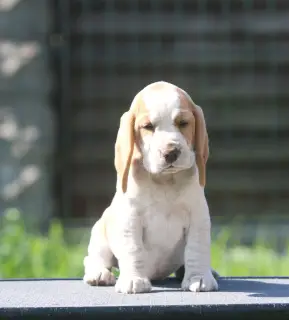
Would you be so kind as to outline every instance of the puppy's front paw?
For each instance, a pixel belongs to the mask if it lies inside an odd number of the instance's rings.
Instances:
[[[104,268],[100,270],[96,270],[95,272],[91,273],[86,273],[84,276],[83,281],[88,284],[92,286],[111,286],[115,285],[116,281],[114,274],[107,269],[105,268]]]
[[[217,291],[218,289],[218,284],[211,271],[210,271],[203,275],[195,275],[185,276],[182,282],[182,289],[187,290],[194,292],[211,291]]]
[[[151,290],[151,284],[148,278],[135,277],[123,276],[120,275],[119,279],[118,279],[115,287],[115,291],[119,293],[126,293],[130,294],[150,292]]]

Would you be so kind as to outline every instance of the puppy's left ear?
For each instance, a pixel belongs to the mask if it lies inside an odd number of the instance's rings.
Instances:
[[[193,103],[193,112],[195,120],[195,130],[194,139],[196,158],[196,162],[198,167],[199,173],[199,181],[201,186],[205,187],[206,183],[206,165],[209,155],[208,132],[207,134],[206,124],[203,111],[201,107]]]

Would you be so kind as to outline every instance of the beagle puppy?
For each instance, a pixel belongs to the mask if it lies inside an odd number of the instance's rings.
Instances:
[[[219,289],[211,267],[210,256],[210,232],[211,227],[209,211],[204,192],[206,181],[206,163],[209,155],[208,138],[203,111],[200,106],[196,105],[185,91],[172,84],[160,81],[148,85],[135,96],[129,110],[122,115],[115,145],[115,166],[117,174],[116,192],[110,205],[92,228],[88,250],[88,254],[84,259],[85,274],[83,279],[85,283],[96,286],[105,285],[115,285],[116,292],[125,293],[133,293],[150,292],[152,280],[164,279],[173,273],[180,274],[184,265],[184,273],[181,286],[185,290],[196,291],[213,291]],[[117,281],[111,270],[112,267],[119,267],[120,274]]]

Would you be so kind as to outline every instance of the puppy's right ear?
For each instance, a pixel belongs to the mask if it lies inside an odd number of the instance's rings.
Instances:
[[[117,170],[118,179],[120,180],[123,193],[125,193],[127,189],[127,185],[129,172],[131,164],[134,147],[135,138],[134,135],[135,115],[131,110],[126,112],[122,116],[120,120],[120,124],[115,145],[115,157],[114,161],[116,172]]]

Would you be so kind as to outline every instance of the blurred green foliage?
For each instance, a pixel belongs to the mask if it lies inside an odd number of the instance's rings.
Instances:
[[[26,231],[24,222],[20,214],[17,210],[8,210],[1,219],[0,238],[0,278],[38,278],[49,277],[53,278],[62,277],[81,277],[83,272],[83,266],[82,261],[87,249],[84,244],[70,245],[64,240],[64,234],[62,226],[59,222],[52,222],[47,236],[29,233]]]
[[[286,246],[286,250],[281,253],[277,251],[277,244],[257,234],[257,240],[250,246],[239,245],[235,238],[233,238],[234,230],[225,229],[220,234],[215,241],[212,241],[211,251],[212,255],[212,266],[219,272],[221,276],[289,276],[289,271],[288,267],[289,263],[289,242]],[[226,245],[230,242],[230,246]]]
[[[28,232],[26,230],[24,222],[18,210],[10,209],[2,216],[0,226],[0,278],[33,278],[82,277],[83,273],[83,258],[87,251],[87,241],[77,244],[72,244],[66,241],[65,242],[64,231],[60,223],[56,221],[52,222],[47,236]],[[276,253],[274,247],[266,245],[264,241],[258,240],[253,246],[249,247],[237,245],[227,245],[231,239],[229,230],[225,229],[212,242],[212,266],[223,276],[288,276],[289,256],[289,244],[287,252],[281,255]]]

